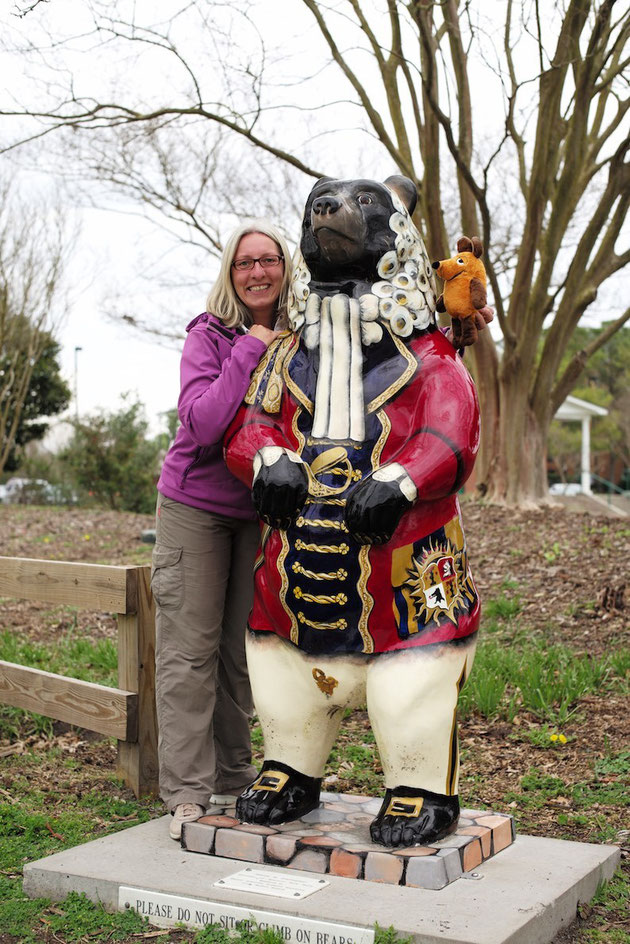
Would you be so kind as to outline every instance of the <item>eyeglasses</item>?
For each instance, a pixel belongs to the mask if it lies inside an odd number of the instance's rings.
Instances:
[[[275,254],[270,254],[265,256],[257,258],[250,258],[234,260],[232,263],[232,267],[240,271],[251,270],[258,261],[263,269],[273,268],[279,265],[284,261],[282,256]]]

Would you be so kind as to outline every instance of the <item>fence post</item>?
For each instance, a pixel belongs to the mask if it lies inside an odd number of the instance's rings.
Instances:
[[[120,688],[138,693],[138,738],[136,743],[118,741],[118,772],[137,797],[147,794],[158,794],[157,720],[155,704],[155,610],[150,587],[150,566],[129,567],[127,574],[129,595],[135,594],[136,601],[135,612],[118,615],[118,683]]]

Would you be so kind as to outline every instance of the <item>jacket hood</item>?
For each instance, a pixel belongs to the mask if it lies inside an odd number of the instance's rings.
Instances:
[[[200,314],[191,320],[189,324],[187,325],[185,330],[188,332],[199,323],[206,323],[210,320],[210,316],[207,312],[203,312],[205,313]]]

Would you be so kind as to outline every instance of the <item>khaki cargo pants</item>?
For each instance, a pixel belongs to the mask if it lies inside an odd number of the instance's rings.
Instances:
[[[253,594],[253,564],[259,537],[258,523],[215,515],[158,495],[156,534],[151,583],[156,605],[156,696],[159,731],[160,793],[170,812],[180,803],[193,802],[206,807],[211,793],[239,793],[258,773],[251,763],[249,720],[253,710],[245,653],[245,629]]]

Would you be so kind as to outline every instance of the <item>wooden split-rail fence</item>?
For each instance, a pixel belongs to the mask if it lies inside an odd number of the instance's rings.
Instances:
[[[118,739],[118,773],[137,796],[158,792],[157,727],[155,707],[155,613],[150,587],[150,566],[116,566],[0,557],[0,597],[22,599],[112,613],[116,614],[118,630],[118,689],[83,681],[0,660],[0,704],[21,708]]]

